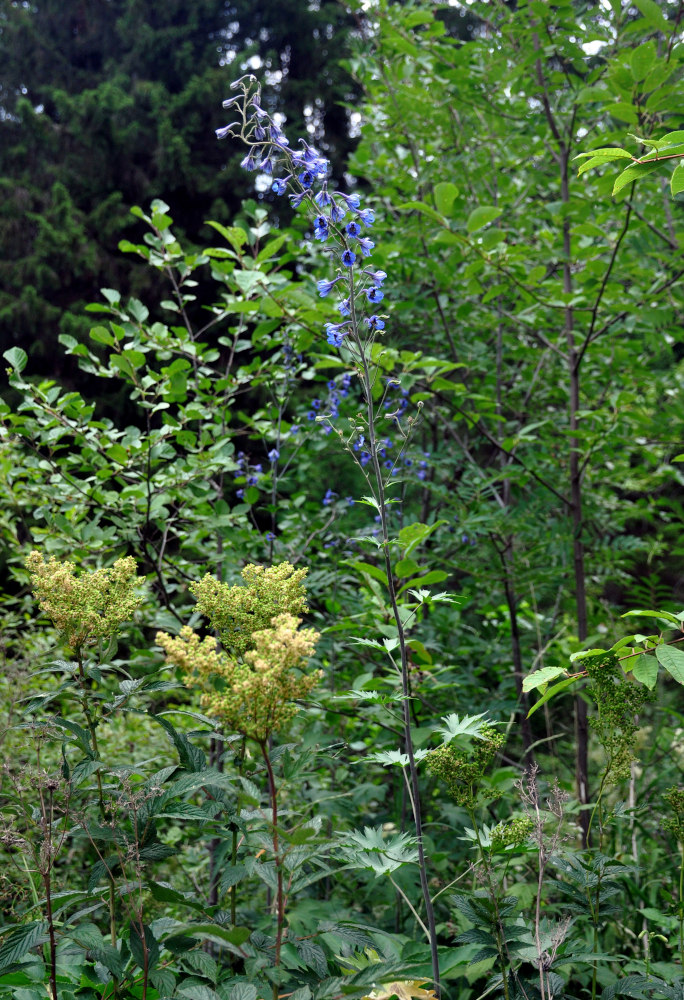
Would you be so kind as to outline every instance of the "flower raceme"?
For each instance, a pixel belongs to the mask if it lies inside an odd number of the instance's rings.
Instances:
[[[59,561],[52,555],[46,563],[40,551],[31,551],[25,563],[30,573],[33,593],[44,613],[50,618],[68,646],[77,651],[97,641],[111,638],[125,621],[130,621],[142,601],[136,590],[145,580],[136,576],[136,563],[132,557],[117,559],[111,567],[76,575],[76,566],[69,561]]]
[[[300,619],[288,614],[274,616],[269,627],[250,633],[253,646],[240,660],[217,648],[217,641],[212,637],[201,638],[188,626],[183,626],[178,637],[159,632],[156,638],[157,644],[165,650],[167,661],[178,667],[189,682],[197,682],[202,690],[201,706],[231,730],[264,744],[272,733],[288,724],[297,712],[295,701],[306,697],[319,682],[322,671],[303,672],[319,637],[313,629],[299,629]]]
[[[325,298],[336,286],[343,295],[337,309],[349,322],[325,325],[328,344],[339,348],[345,345],[360,352],[384,327],[384,321],[375,314],[365,317],[364,307],[377,304],[385,297],[381,287],[386,277],[385,271],[360,268],[360,261],[372,254],[375,243],[363,232],[375,222],[373,210],[361,208],[360,196],[328,189],[329,161],[304,139],[299,140],[300,149],[290,149],[289,141],[275,121],[261,106],[260,87],[254,76],[247,75],[231,85],[238,95],[224,102],[224,108],[233,108],[240,116],[238,120],[215,131],[219,140],[228,136],[238,137],[249,146],[249,153],[240,163],[246,170],[257,170],[273,178],[270,189],[278,195],[288,194],[293,208],[305,204],[311,212],[314,239],[326,245],[338,266],[338,274],[334,279],[317,281],[319,295]]]
[[[242,571],[244,585],[228,585],[208,575],[191,587],[197,601],[197,609],[208,618],[212,628],[219,633],[222,650],[213,636],[202,639],[188,626],[184,626],[176,638],[160,631],[155,639],[164,651],[168,662],[178,667],[188,682],[200,685],[202,706],[231,730],[264,744],[273,731],[286,726],[296,713],[295,701],[306,697],[320,680],[321,672],[305,670],[320,635],[312,629],[300,629],[300,614],[308,611],[303,581],[307,571],[285,562],[271,567],[248,565]]]

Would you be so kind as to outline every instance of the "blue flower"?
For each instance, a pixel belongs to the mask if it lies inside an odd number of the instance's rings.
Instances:
[[[307,189],[311,187],[315,179],[314,175],[311,171],[307,169],[298,175],[298,179],[302,186]]]
[[[269,134],[272,143],[282,147],[286,147],[290,144],[287,138],[277,125],[271,122],[269,126]]]
[[[382,270],[372,271],[368,269],[364,269],[364,274],[368,275],[371,279],[378,287],[382,285],[387,276],[386,272]]]
[[[333,346],[339,347],[342,346],[343,341],[348,332],[348,326],[344,323],[335,324],[331,323],[325,324],[327,342]]]
[[[389,469],[393,468],[394,464],[393,460],[391,459],[387,459],[384,463],[384,467],[388,469]]]
[[[333,200],[331,200],[330,218],[333,223],[337,223],[341,221],[347,214],[345,209],[340,206]]]
[[[272,191],[278,195],[282,195],[286,192],[287,184],[286,179],[275,179],[271,185]]]
[[[327,506],[331,505],[334,501],[338,494],[330,489],[328,489],[322,501],[323,506]]]
[[[363,210],[359,210],[358,217],[364,225],[369,226],[373,224],[375,218],[373,210],[369,209],[365,209]]]
[[[258,483],[258,477],[254,476],[250,476],[247,480],[247,484],[250,486],[256,486]]]
[[[385,322],[380,317],[374,314],[366,319],[367,324],[370,329],[381,330],[385,329]]]
[[[275,540],[276,539],[276,535],[272,532],[271,533],[270,531],[266,533],[265,537],[267,541],[271,542]]]
[[[348,195],[338,191],[334,193],[343,198],[349,208],[354,210],[358,210],[360,206],[360,197],[356,194]]]
[[[341,315],[345,316],[349,316],[351,313],[350,306],[350,302],[349,298],[347,298],[338,303],[337,308]]]
[[[384,297],[384,292],[378,287],[375,286],[371,288],[366,290],[366,295],[369,302],[373,303],[377,303],[381,301]]]
[[[255,170],[257,165],[255,158],[251,150],[246,157],[241,161],[240,165],[243,169],[250,170]]]
[[[265,156],[262,160],[259,165],[259,169],[266,174],[271,175],[273,171],[273,163],[270,156]]]
[[[359,238],[358,242],[359,248],[363,256],[366,257],[370,256],[375,246],[374,242],[368,238]]]
[[[261,141],[265,139],[266,135],[265,129],[258,123],[254,131],[254,136],[257,140]]]
[[[266,112],[261,108],[260,103],[260,99],[259,95],[255,95],[252,99],[251,104],[255,115],[260,119],[267,118],[268,116]]]
[[[274,448],[268,453],[269,462],[274,463],[279,459],[279,453],[278,449]]]
[[[316,398],[311,401],[311,405],[312,409],[317,410],[321,408],[322,403],[320,399]]]
[[[356,261],[356,256],[353,251],[348,249],[343,252],[341,259],[343,264],[348,267],[352,267]]]
[[[320,191],[315,195],[315,201],[320,207],[324,207],[330,204],[332,200],[331,196],[328,194],[327,187],[324,185]]]
[[[314,221],[314,235],[316,240],[325,241],[329,235],[329,226],[327,218],[323,216],[318,216]]]
[[[320,297],[324,297],[328,295],[331,290],[340,279],[340,277],[330,280],[322,279],[317,282],[318,293]]]
[[[236,496],[241,499],[244,497],[244,489],[241,488],[236,491]]]
[[[312,410],[308,411],[306,416],[309,421],[315,421],[317,416],[316,411]]]
[[[345,229],[348,235],[353,238],[360,237],[361,229],[357,222],[351,221],[346,225]]]
[[[235,126],[240,124],[236,122],[215,130],[216,137],[220,140],[226,137],[231,134],[231,129]]]
[[[345,498],[345,502],[350,505],[352,505],[356,502],[352,496],[348,496]]]
[[[290,201],[293,208],[297,208],[299,206],[306,196],[307,191],[303,191],[303,192],[295,194],[290,194]]]

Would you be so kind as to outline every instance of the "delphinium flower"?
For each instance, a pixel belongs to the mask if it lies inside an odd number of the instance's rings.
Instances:
[[[385,322],[374,307],[385,298],[382,286],[387,274],[383,270],[363,267],[362,262],[372,254],[375,244],[366,231],[373,225],[375,217],[372,209],[362,208],[360,195],[330,188],[329,161],[313,146],[301,138],[297,147],[292,147],[281,128],[261,105],[260,88],[255,78],[249,74],[231,85],[239,94],[223,103],[225,108],[235,109],[237,121],[216,130],[217,138],[238,137],[250,148],[242,163],[243,168],[273,175],[271,190],[278,196],[288,195],[293,207],[306,206],[311,215],[314,239],[324,244],[337,268],[336,277],[317,281],[319,295],[325,298],[334,288],[339,294],[339,311],[349,322],[325,324],[326,343],[335,348],[349,350],[355,362],[361,361],[365,350],[376,335],[384,330]]]
[[[249,155],[243,163],[249,169],[255,169],[267,158],[273,175],[272,190],[276,193],[288,194],[293,207],[304,206],[311,217],[314,236],[329,254],[336,276],[318,285],[319,295],[325,297],[334,289],[340,303],[338,308],[344,322],[328,325],[325,330],[325,340],[358,374],[365,412],[352,419],[352,437],[361,423],[369,441],[356,457],[380,513],[381,522],[376,531],[381,536],[389,599],[397,632],[401,658],[404,734],[408,755],[412,806],[415,821],[424,909],[432,947],[434,982],[439,987],[436,927],[423,847],[419,781],[414,756],[409,707],[410,679],[408,647],[396,592],[387,517],[386,492],[393,470],[383,469],[377,446],[377,421],[384,417],[383,396],[378,403],[375,388],[380,374],[373,354],[376,338],[383,333],[385,320],[377,306],[385,299],[384,283],[387,273],[365,264],[376,247],[366,232],[374,220],[373,211],[362,207],[359,195],[330,188],[328,161],[306,141],[300,140],[298,148],[293,148],[280,128],[261,106],[259,84],[251,74],[235,82],[231,87],[239,93],[223,105],[235,109],[237,121],[217,131],[218,138],[234,135],[249,147]],[[307,416],[316,421],[316,411],[312,409]],[[408,430],[413,426],[412,418],[407,418]]]

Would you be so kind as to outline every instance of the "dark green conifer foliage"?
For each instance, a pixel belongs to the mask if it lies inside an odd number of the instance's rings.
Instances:
[[[325,131],[343,159],[349,143],[346,112],[340,103],[351,95],[333,56],[344,56],[344,15],[331,3],[314,10],[294,0],[276,5],[226,4],[225,0],[156,3],[152,0],[101,0],[67,4],[46,0],[41,4],[7,3],[0,20],[0,349],[21,343],[51,373],[57,335],[86,333],[88,320],[78,318],[82,305],[98,297],[99,287],[115,287],[150,296],[145,269],[129,270],[116,247],[122,236],[138,237],[128,209],[158,196],[172,205],[178,228],[192,242],[200,242],[204,219],[230,220],[252,188],[253,179],[239,169],[240,152],[216,141],[214,129],[223,123],[220,106],[230,82],[252,54],[283,72],[280,105],[291,120],[304,127],[304,110],[318,94],[328,117],[314,124]]]

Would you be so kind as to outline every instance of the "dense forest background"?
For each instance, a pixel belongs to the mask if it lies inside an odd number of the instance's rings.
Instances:
[[[678,0],[367,2],[8,2],[0,10],[0,348],[8,368],[0,406],[0,562],[3,569],[0,827],[0,996],[18,1000],[364,998],[682,997],[684,937],[682,454],[682,253],[684,5]]]

